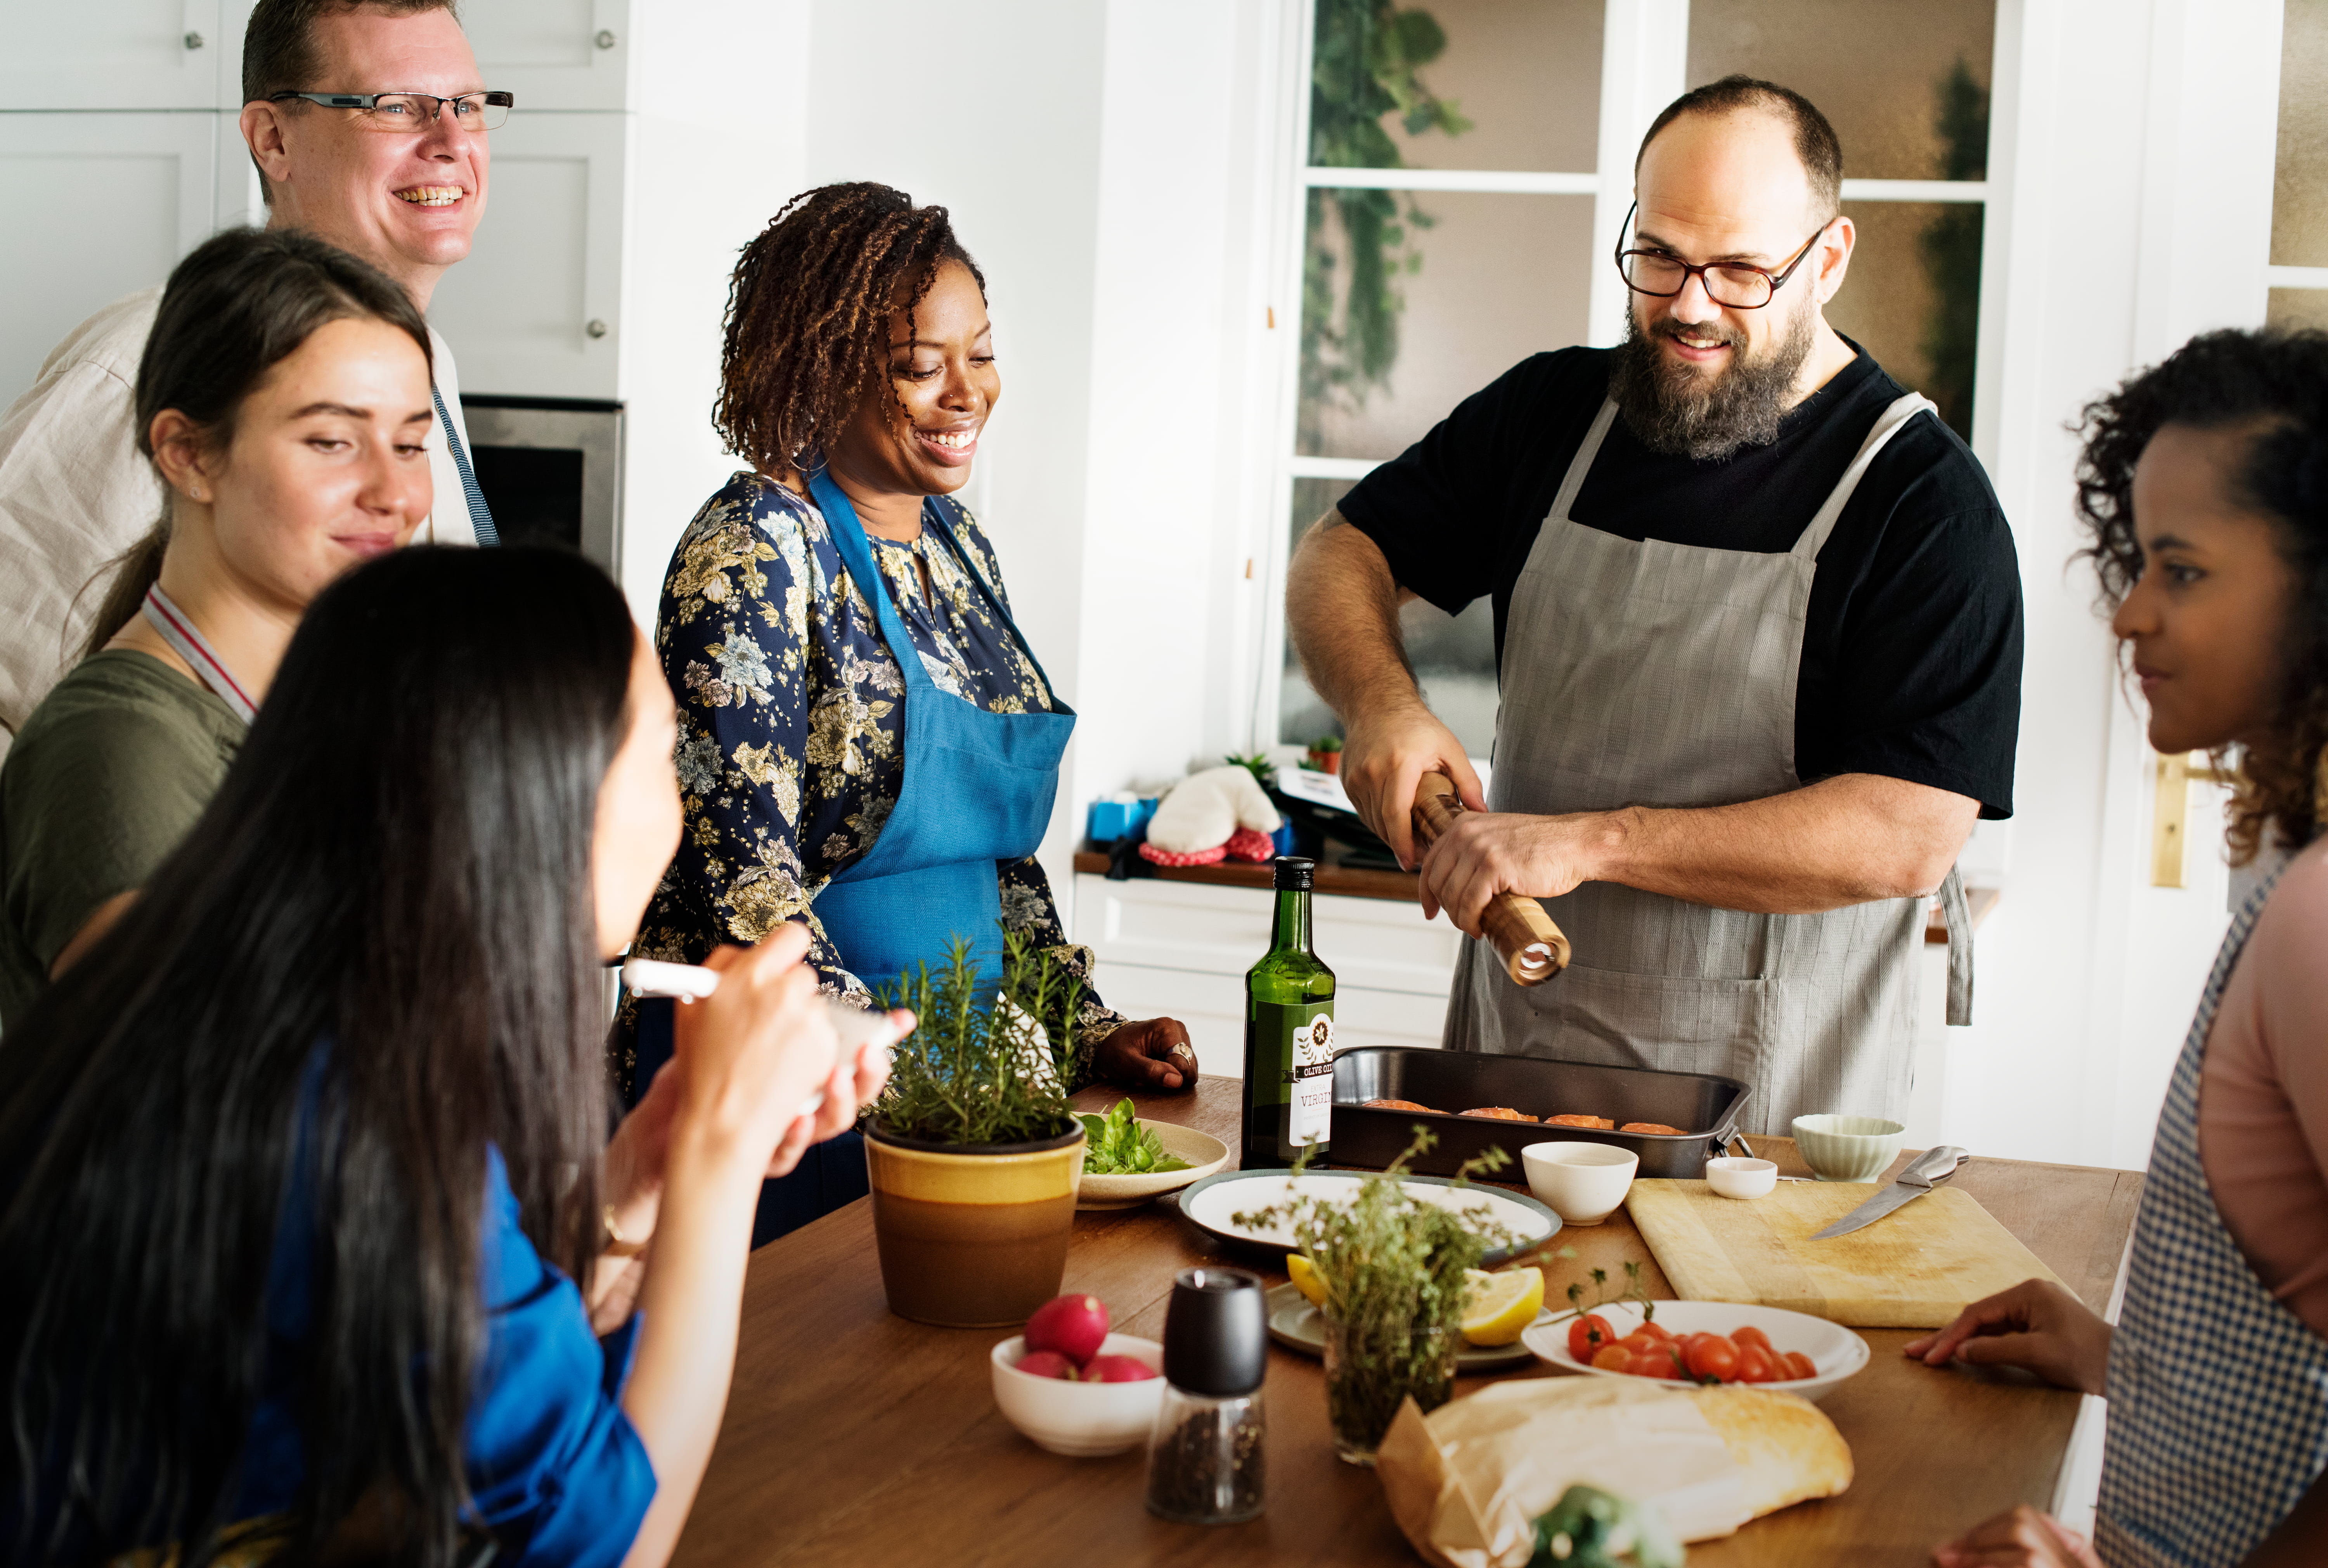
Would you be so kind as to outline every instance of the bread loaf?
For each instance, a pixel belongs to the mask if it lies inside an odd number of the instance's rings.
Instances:
[[[1811,1403],[1793,1394],[1738,1385],[1683,1389],[1748,1475],[1748,1502],[1756,1518],[1803,1500],[1842,1494],[1854,1479],[1854,1463],[1848,1445],[1828,1418]]]

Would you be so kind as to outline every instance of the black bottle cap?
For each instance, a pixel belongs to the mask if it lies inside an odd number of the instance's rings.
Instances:
[[[1312,889],[1315,861],[1308,858],[1294,856],[1281,856],[1273,860],[1273,890],[1292,890],[1309,891]]]
[[[1163,1375],[1169,1383],[1191,1393],[1212,1397],[1242,1397],[1262,1385],[1266,1373],[1268,1340],[1263,1282],[1258,1275],[1242,1269],[1206,1266],[1181,1271],[1176,1278],[1169,1305],[1163,1339]]]

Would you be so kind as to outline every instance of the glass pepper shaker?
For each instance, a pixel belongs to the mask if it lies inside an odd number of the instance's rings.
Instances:
[[[1263,1510],[1264,1432],[1262,1402],[1268,1344],[1263,1285],[1259,1276],[1241,1269],[1203,1267],[1180,1272],[1168,1308],[1163,1345],[1165,1389],[1150,1442],[1147,1505],[1152,1513],[1175,1522],[1231,1525],[1257,1517]]]

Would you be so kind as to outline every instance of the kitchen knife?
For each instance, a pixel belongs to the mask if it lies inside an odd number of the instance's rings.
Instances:
[[[1931,1191],[1935,1183],[1948,1176],[1972,1157],[1959,1147],[1944,1145],[1929,1150],[1903,1170],[1894,1182],[1835,1223],[1815,1234],[1810,1239],[1833,1239],[1854,1231],[1885,1216],[1910,1201]]]

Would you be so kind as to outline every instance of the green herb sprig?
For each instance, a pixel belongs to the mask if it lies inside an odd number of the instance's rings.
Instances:
[[[1636,1303],[1640,1306],[1644,1323],[1653,1319],[1656,1303],[1648,1297],[1642,1282],[1642,1264],[1637,1261],[1628,1261],[1621,1265],[1628,1281],[1626,1288],[1612,1298],[1608,1288],[1609,1276],[1606,1270],[1596,1267],[1589,1272],[1595,1290],[1595,1300],[1589,1306],[1582,1302],[1584,1285],[1580,1282],[1567,1286],[1566,1295],[1571,1310],[1552,1319],[1556,1324],[1596,1311],[1612,1301]]]
[[[1084,1168],[1085,1175],[1128,1175],[1164,1173],[1191,1169],[1189,1162],[1166,1152],[1156,1132],[1139,1124],[1133,1102],[1128,1096],[1103,1114],[1077,1113],[1077,1119],[1084,1128],[1089,1141]]]
[[[1075,1019],[1084,987],[1048,953],[1036,953],[1026,934],[1005,931],[1002,973],[998,986],[983,987],[965,938],[950,942],[945,960],[934,972],[925,963],[878,992],[883,1007],[908,1007],[917,1015],[917,1028],[893,1051],[891,1078],[872,1111],[886,1129],[910,1139],[959,1146],[1048,1140],[1076,1129],[1067,1104],[1066,1069],[1070,1047],[1064,1021],[1056,1030],[1044,1020]]]

